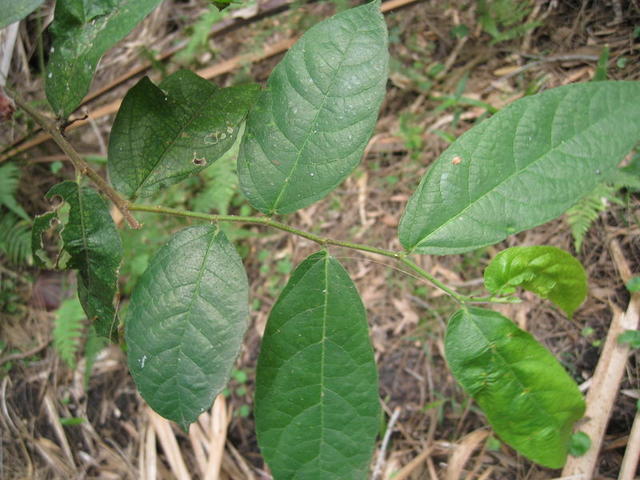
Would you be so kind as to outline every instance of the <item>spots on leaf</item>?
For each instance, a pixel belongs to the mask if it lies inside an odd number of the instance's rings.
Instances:
[[[197,152],[193,152],[193,154],[192,163],[197,166],[201,166],[206,165],[206,158],[204,157],[199,157],[197,156]]]

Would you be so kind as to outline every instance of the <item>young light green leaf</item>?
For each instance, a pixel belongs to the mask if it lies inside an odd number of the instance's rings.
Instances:
[[[309,205],[325,196],[350,174],[358,164],[373,130],[385,92],[388,66],[387,35],[385,22],[379,10],[379,2],[372,2],[338,14],[310,28],[291,49],[270,75],[267,88],[249,114],[238,161],[238,170],[242,190],[254,207],[267,214],[289,213]]]
[[[550,300],[571,317],[576,309],[580,306],[586,297],[588,289],[587,275],[581,263],[575,258],[564,250],[551,246],[532,246],[528,247],[513,247],[500,252],[491,262],[485,270],[484,275],[485,286],[492,294],[503,295],[514,293],[518,287],[528,290],[543,298]]]
[[[178,423],[185,430],[203,411],[211,406],[216,396],[224,388],[240,348],[248,319],[248,283],[240,257],[221,231],[213,224],[186,228],[179,232],[154,256],[133,292],[125,324],[125,335],[128,348],[128,365],[139,391],[150,407],[163,416]]]
[[[449,321],[445,340],[446,358],[454,376],[484,411],[495,432],[507,443],[524,455],[537,463],[552,468],[559,468],[565,463],[573,424],[582,417],[585,407],[583,398],[576,384],[550,352],[535,340],[532,336],[498,313],[480,308],[469,308],[457,311]]]
[[[0,31],[7,26],[22,19],[32,12],[42,4],[44,0],[0,0],[0,12],[2,12],[2,17],[0,20]]]
[[[570,439],[569,454],[573,456],[583,456],[590,448],[592,443],[590,437],[586,433],[582,432],[577,432],[572,435]]]
[[[49,102],[58,117],[65,118],[74,111],[88,92],[98,61],[105,52],[128,34],[161,0],[66,0],[57,2],[51,30],[54,38],[50,54],[45,88]]]
[[[632,293],[635,293],[640,291],[640,277],[637,276],[630,279],[629,280],[625,285],[628,291]]]
[[[408,251],[427,254],[447,254],[463,252],[499,242],[511,234],[539,225],[560,215],[583,196],[593,190],[597,183],[614,168],[640,138],[640,82],[603,82],[569,85],[520,99],[464,134],[446,150],[429,170],[410,200],[399,227],[400,241]]]
[[[636,330],[626,330],[618,336],[617,340],[619,344],[628,344],[632,348],[636,349],[640,349],[640,331]]]
[[[319,252],[307,258],[294,272],[271,312],[262,342],[256,377],[256,430],[261,450],[276,479],[362,479],[366,476],[379,422],[379,406],[376,368],[364,309],[355,286],[342,266],[325,252]]]
[[[259,86],[252,84],[220,89],[208,81],[189,71],[181,70],[170,76],[157,87],[146,77],[139,81],[126,95],[114,122],[110,138],[108,164],[110,179],[115,188],[129,197],[148,196],[162,188],[180,181],[204,169],[223,155],[234,143],[240,125],[259,92]]]
[[[47,199],[58,195],[70,205],[68,218],[60,234],[64,243],[63,249],[71,256],[66,267],[78,270],[78,293],[79,299],[88,317],[94,326],[98,335],[117,340],[117,318],[114,306],[114,298],[117,291],[118,270],[123,255],[121,240],[106,203],[94,189],[81,187],[73,181],[66,181],[52,187],[46,195]],[[40,235],[43,229],[39,227],[34,229],[35,235]],[[52,219],[45,216],[45,220],[50,223]]]

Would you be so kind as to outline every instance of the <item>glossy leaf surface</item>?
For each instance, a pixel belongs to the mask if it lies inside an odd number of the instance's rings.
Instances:
[[[240,125],[259,92],[259,85],[243,85],[222,89],[189,71],[181,70],[170,76],[157,87],[146,76],[127,93],[114,123],[110,138],[108,167],[111,181],[115,188],[129,197],[148,196],[162,188],[180,181],[202,170],[219,158],[233,145]]]
[[[67,267],[78,271],[77,283],[79,300],[88,318],[93,324],[98,335],[117,340],[117,318],[114,306],[114,297],[117,292],[118,272],[123,253],[121,240],[109,211],[108,205],[96,191],[90,188],[80,187],[75,182],[66,181],[52,187],[46,195],[47,198],[60,197],[69,205],[68,219],[64,222],[61,234],[64,244],[63,248],[70,256]],[[43,224],[36,223],[33,231],[41,236]],[[50,224],[54,217],[45,214],[41,218],[43,222]]]
[[[550,300],[571,317],[573,313],[582,303],[586,297],[588,288],[586,273],[581,263],[575,258],[564,250],[551,246],[532,246],[528,247],[513,247],[500,252],[491,262],[485,270],[484,275],[485,286],[492,294],[503,295],[514,293],[518,287],[531,291],[539,296]]]
[[[216,396],[224,387],[241,346],[248,319],[248,286],[244,267],[238,254],[222,232],[212,225],[188,227],[177,233],[151,260],[149,266],[139,281],[132,295],[125,325],[125,332],[128,349],[128,365],[139,391],[150,407],[163,416],[178,423],[185,430],[206,409],[210,408]]]
[[[89,90],[94,73],[99,60],[104,53],[128,34],[161,0],[66,0],[57,2],[51,30],[54,39],[50,53],[46,83],[46,95],[57,117],[66,118],[75,110]]]
[[[640,82],[604,82],[568,85],[518,100],[464,134],[444,152],[429,170],[410,200],[399,227],[400,241],[408,251],[427,254],[448,254],[462,252],[497,243],[509,235],[541,224],[558,216],[595,187],[620,161],[640,138]]]
[[[262,342],[256,377],[256,429],[261,450],[276,479],[365,479],[379,423],[379,404],[376,368],[364,309],[355,286],[342,266],[325,252],[319,252],[307,258],[294,272],[271,312]]]
[[[387,37],[386,25],[379,9],[378,1],[342,12],[310,28],[291,49],[270,75],[267,88],[249,114],[238,161],[238,168],[242,190],[254,207],[267,214],[293,212],[322,198],[344,180],[358,164],[375,125],[381,103],[384,97],[388,66]]]
[[[528,333],[520,329],[510,320],[496,312],[478,308],[469,308],[455,313],[448,324],[445,342],[447,361],[454,376],[484,411],[495,432],[507,443],[524,455],[539,464],[553,468],[560,468],[565,462],[574,423],[582,417],[585,407],[583,398],[576,384],[548,350],[541,345]]]
[[[44,0],[0,0],[0,12],[2,12],[2,16],[0,20],[0,30],[13,23],[23,19],[25,17],[32,12],[42,4]]]

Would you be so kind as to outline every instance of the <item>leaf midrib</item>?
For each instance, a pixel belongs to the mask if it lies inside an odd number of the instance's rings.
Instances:
[[[87,290],[92,291],[92,277],[91,273],[90,262],[89,249],[86,237],[87,237],[84,215],[84,210],[83,206],[84,204],[82,196],[82,190],[80,185],[76,183],[77,192],[78,196],[79,214],[80,220],[80,226],[82,233],[83,252],[85,259],[85,266],[87,273]]]
[[[170,141],[170,143],[165,145],[162,151],[144,177],[138,184],[138,185],[131,195],[132,198],[137,196],[139,191],[144,187],[148,187],[145,184],[151,175],[162,161],[169,150],[173,148],[181,134],[189,128],[197,118],[203,117],[203,111],[194,108],[190,105],[185,103],[191,111],[188,120],[182,126],[176,134]],[[208,104],[211,98],[220,90],[216,88],[206,97],[206,101],[204,103]],[[160,88],[152,83],[153,87],[160,92]],[[178,105],[182,105],[179,102]]]
[[[208,242],[195,283],[195,288],[193,292],[187,309],[185,315],[188,319],[191,315],[193,306],[199,295],[203,275],[205,270],[206,262],[212,246],[218,236],[217,228],[216,231],[211,231],[207,232],[207,235],[212,235]],[[176,383],[178,387],[179,405],[180,415],[182,420],[181,425],[183,425],[185,420],[185,412],[183,406],[185,404],[181,393],[189,388],[180,382],[187,377],[178,373]],[[180,366],[183,355],[183,349],[185,334],[187,329],[185,324],[180,335],[180,340],[178,344],[177,361],[176,371],[180,372]]]
[[[324,415],[325,404],[324,400],[325,396],[325,384],[324,380],[325,370],[326,346],[327,316],[329,292],[328,274],[329,262],[329,257],[325,252],[324,261],[324,298],[322,324],[321,356],[320,369],[320,425],[321,429],[320,436],[318,456],[318,461],[321,466],[322,462],[322,454],[323,446],[325,443],[325,413]]]
[[[503,363],[508,371],[510,371],[513,377],[517,382],[523,392],[526,390],[525,386],[509,363],[497,348],[492,351]],[[485,340],[487,345],[491,345],[493,343],[484,333],[475,320],[475,316],[467,310],[465,310],[464,314],[469,316],[470,322]],[[543,407],[539,409],[544,412],[545,417],[552,419],[552,424],[557,426],[559,421],[547,410],[549,409]],[[537,399],[538,395],[534,390],[529,392],[530,397],[534,397]],[[533,402],[539,406],[543,405],[545,404],[538,400]]]
[[[505,183],[522,174],[530,168],[536,165],[558,149],[563,145],[575,139],[578,135],[582,135],[586,131],[592,129],[603,122],[607,123],[609,118],[612,116],[618,117],[622,115],[619,111],[609,111],[607,115],[601,117],[595,122],[591,124],[586,128],[575,133],[570,137],[562,141],[554,147],[548,150],[542,155],[528,164],[522,169],[516,171],[491,188],[461,210],[444,222],[438,227],[430,232],[410,249],[408,253],[412,253],[418,248],[429,240],[431,236],[445,227],[452,222],[460,218],[465,212],[478,203],[485,197],[495,191]],[[631,109],[638,106],[630,102],[621,108]],[[521,115],[514,130],[516,132],[522,119]],[[558,107],[560,102],[566,98],[566,95],[558,103]]]

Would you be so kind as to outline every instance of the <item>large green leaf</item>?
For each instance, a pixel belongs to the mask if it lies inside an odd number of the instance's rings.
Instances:
[[[179,232],[154,256],[133,292],[125,324],[125,333],[128,350],[128,365],[139,391],[148,404],[161,415],[178,423],[185,431],[212,402],[225,386],[240,348],[248,319],[248,284],[242,262],[234,248],[215,225],[188,227]]]
[[[44,0],[0,0],[0,12],[2,12],[2,16],[0,19],[0,30],[13,23],[22,19],[41,5]]]
[[[514,293],[518,287],[531,291],[543,298],[548,298],[571,317],[573,313],[582,303],[586,297],[588,289],[587,276],[582,264],[575,258],[564,250],[551,246],[531,246],[527,247],[513,247],[500,252],[491,262],[485,270],[484,275],[485,286],[490,292],[500,295]]]
[[[557,217],[595,187],[631,149],[640,138],[640,82],[597,82],[564,86],[519,100],[462,135],[431,167],[409,202],[399,228],[400,241],[408,251],[429,254],[446,254],[462,252],[499,242],[509,235],[538,225]]]
[[[78,294],[80,302],[88,317],[92,322],[98,335],[117,340],[117,318],[114,306],[114,297],[117,292],[118,270],[123,255],[121,240],[106,203],[94,189],[82,187],[71,181],[66,181],[52,187],[46,195],[47,199],[58,196],[68,203],[70,207],[67,219],[60,234],[64,243],[63,249],[71,256],[66,267],[78,270]],[[54,218],[46,213],[34,228],[34,235],[38,237]],[[36,248],[33,258],[37,258],[39,253]]]
[[[549,351],[536,341],[532,336],[498,313],[480,308],[469,308],[457,311],[449,321],[445,341],[447,361],[454,376],[484,411],[496,433],[506,442],[528,458],[542,465],[553,468],[560,468],[565,462],[573,425],[583,415],[585,407],[583,398],[575,383]]]
[[[380,105],[384,97],[388,66],[387,37],[386,25],[379,9],[379,1],[342,12],[310,28],[291,49],[270,75],[267,88],[249,115],[238,161],[238,168],[242,190],[254,207],[267,214],[288,213],[307,206],[323,197],[336,187],[358,164],[375,125]]]
[[[365,478],[373,448],[379,419],[379,406],[376,368],[364,309],[355,286],[342,266],[325,252],[319,252],[307,258],[294,272],[271,312],[263,339],[257,368],[256,385],[256,428],[259,444],[275,479],[357,480]]]
[[[118,113],[111,132],[109,150],[109,172],[111,181],[115,188],[130,197],[148,196],[162,188],[180,181],[200,171],[222,156],[233,145],[241,123],[258,94],[260,86],[252,84],[220,89],[210,82],[189,71],[181,70],[170,76],[157,87],[146,76],[128,92]]]
[[[88,91],[98,62],[105,52],[129,33],[161,0],[58,0],[56,4],[54,19],[51,29],[54,38],[49,59],[46,83],[46,95],[57,117],[65,118],[76,109]]]

